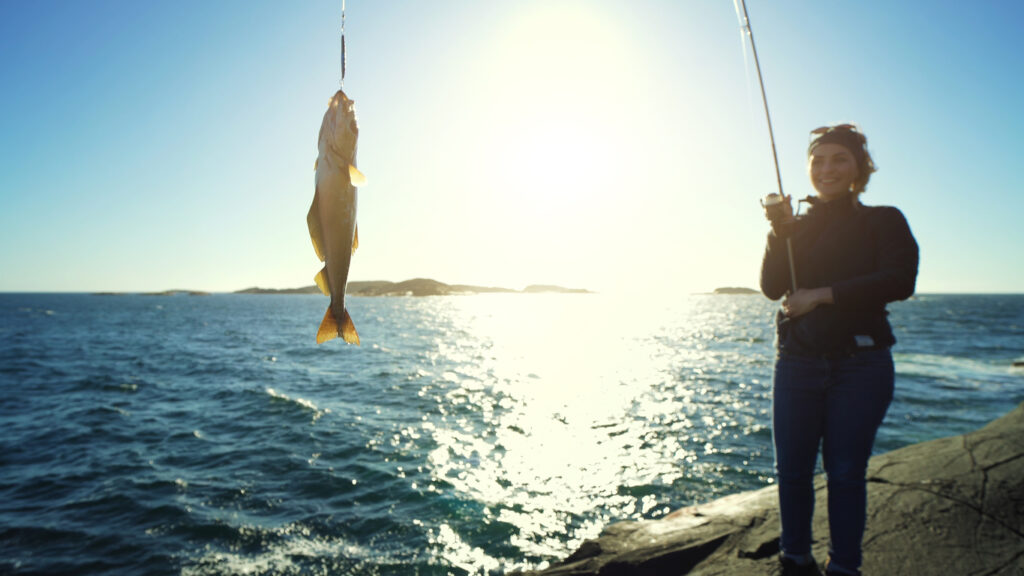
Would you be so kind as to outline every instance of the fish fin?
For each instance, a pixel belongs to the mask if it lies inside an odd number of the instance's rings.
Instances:
[[[326,312],[318,330],[316,338],[318,345],[337,337],[339,334],[337,323],[330,306],[328,306]]]
[[[323,237],[320,220],[318,201],[318,193],[315,193],[314,198],[307,216],[307,224],[314,249],[319,260],[324,262],[325,258],[325,251],[323,245]]]
[[[350,316],[346,308],[343,312],[344,317],[340,328],[330,306],[328,306],[317,334],[317,343],[321,344],[337,337],[341,336],[345,342],[352,344],[360,345],[360,340]]]
[[[344,311],[344,317],[341,328],[340,333],[343,339],[346,343],[360,345],[360,340],[353,322],[346,308]]]
[[[330,289],[326,265],[314,278],[316,284],[325,296],[330,296]]]
[[[353,240],[352,253],[354,254],[359,245],[358,234],[358,226],[356,225],[354,229],[354,235]]]
[[[353,165],[349,164],[349,171],[350,181],[352,185],[358,187],[367,185],[367,179],[365,175],[361,172]]]

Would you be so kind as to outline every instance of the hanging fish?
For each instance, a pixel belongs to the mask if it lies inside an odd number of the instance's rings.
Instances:
[[[331,98],[320,129],[318,147],[319,153],[315,166],[315,195],[307,217],[307,223],[314,248],[318,257],[325,265],[315,278],[316,283],[324,294],[332,299],[317,332],[318,345],[339,336],[349,343],[359,344],[359,338],[352,320],[345,306],[345,294],[352,255],[358,245],[358,235],[356,227],[357,187],[365,184],[366,178],[355,166],[358,131],[353,102],[340,90]]]

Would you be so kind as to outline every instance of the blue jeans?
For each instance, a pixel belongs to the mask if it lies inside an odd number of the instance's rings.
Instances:
[[[789,555],[809,554],[811,549],[811,531],[815,500],[813,478],[820,442],[828,481],[828,507],[830,534],[830,560],[835,568],[858,571],[861,563],[861,547],[866,520],[866,471],[876,433],[892,400],[894,385],[894,366],[889,349],[859,351],[853,355],[836,358],[808,357],[780,354],[776,361],[773,386],[773,433],[782,530],[781,545],[783,553]]]

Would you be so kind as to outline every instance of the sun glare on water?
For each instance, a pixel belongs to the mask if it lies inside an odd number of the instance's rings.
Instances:
[[[685,472],[682,464],[695,458],[676,435],[655,431],[671,419],[677,432],[688,426],[677,400],[662,398],[656,391],[656,383],[672,381],[676,353],[651,338],[665,322],[653,310],[614,322],[614,309],[605,317],[594,317],[595,302],[604,296],[515,295],[469,298],[458,301],[455,324],[467,327],[463,337],[440,345],[439,356],[477,367],[472,374],[464,369],[447,375],[452,387],[447,394],[443,420],[425,424],[437,446],[428,457],[434,483],[448,486],[468,500],[485,504],[484,522],[511,525],[518,530],[509,543],[529,556],[550,557],[566,554],[561,535],[570,535],[570,548],[598,534],[606,522],[650,513],[656,499],[641,499],[621,491],[620,486],[670,485]],[[445,550],[446,561],[481,566],[490,562],[482,552],[458,540],[456,533],[441,529],[434,538]],[[603,519],[593,519],[569,532],[570,519],[590,516],[596,507],[614,511]],[[494,298],[507,298],[501,314],[494,314]],[[685,315],[685,306],[675,311]]]

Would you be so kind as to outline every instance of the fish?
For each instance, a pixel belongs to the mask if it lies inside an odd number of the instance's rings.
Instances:
[[[341,89],[330,100],[322,121],[318,139],[318,156],[314,165],[315,175],[315,194],[306,219],[316,256],[325,264],[314,279],[321,291],[331,299],[317,332],[316,340],[318,345],[340,336],[347,343],[359,345],[360,340],[352,319],[345,306],[345,294],[352,257],[358,245],[358,234],[356,221],[357,205],[357,187],[366,184],[366,178],[355,166],[358,134],[354,103]]]

